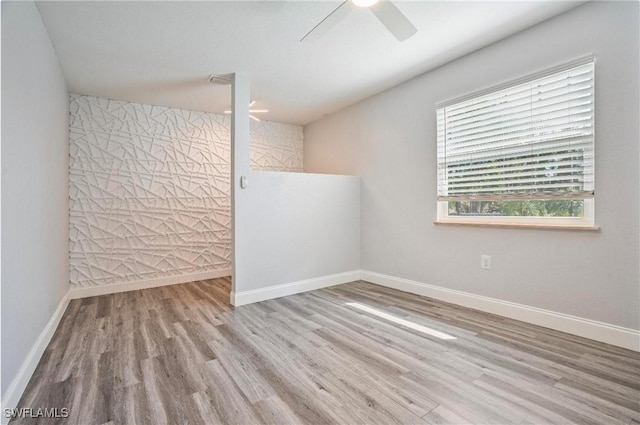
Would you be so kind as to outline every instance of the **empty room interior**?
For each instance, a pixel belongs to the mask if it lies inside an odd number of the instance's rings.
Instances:
[[[636,1],[496,1],[392,0],[301,1],[1,2],[1,423],[98,425],[215,424],[245,425],[546,424],[640,425],[640,4]]]

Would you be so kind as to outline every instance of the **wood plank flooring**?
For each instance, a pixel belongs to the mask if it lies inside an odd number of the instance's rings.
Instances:
[[[637,425],[640,421],[640,354],[601,343],[362,282],[357,282],[236,308],[229,306],[230,279],[223,278],[72,301],[20,402],[19,408],[70,408],[68,419],[14,419],[13,424],[207,424],[346,424],[580,424]],[[455,336],[454,340],[443,340],[346,304],[357,303],[406,321]]]

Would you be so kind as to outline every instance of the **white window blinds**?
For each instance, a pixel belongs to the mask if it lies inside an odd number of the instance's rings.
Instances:
[[[594,190],[594,66],[593,61],[537,79],[437,109],[438,177],[438,200],[571,199],[593,198]]]

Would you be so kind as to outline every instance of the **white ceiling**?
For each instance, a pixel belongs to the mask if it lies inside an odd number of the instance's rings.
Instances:
[[[398,42],[368,10],[354,8],[353,12],[322,38],[312,43],[301,43],[299,39],[336,7],[340,2],[291,1],[154,2],[39,2],[38,6],[60,60],[71,92],[115,99],[202,111],[221,112],[230,106],[229,86],[213,86],[206,78],[212,73],[242,72],[250,75],[255,108],[268,108],[270,113],[262,115],[265,119],[298,124],[305,124],[461,56],[577,6],[580,2],[549,1],[473,2],[445,1],[395,1],[397,5],[418,29],[418,33],[405,42]]]

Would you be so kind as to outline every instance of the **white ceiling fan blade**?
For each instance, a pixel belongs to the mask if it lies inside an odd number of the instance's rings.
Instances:
[[[347,4],[350,0],[346,0],[335,9],[325,18],[307,33],[300,41],[304,41],[307,42],[316,40],[326,33],[334,26],[343,19],[351,12],[352,8]]]
[[[403,41],[409,38],[417,32],[416,28],[398,8],[391,1],[381,1],[370,9],[387,29],[390,32],[400,41]]]

